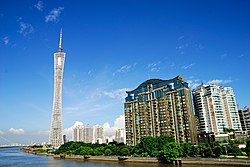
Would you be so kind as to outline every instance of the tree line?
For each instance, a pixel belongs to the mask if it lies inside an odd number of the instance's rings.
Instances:
[[[250,138],[247,138],[246,143],[247,143],[246,148],[240,149],[238,146],[238,140],[231,140],[222,142],[216,141],[218,142],[201,143],[194,145],[188,143],[184,143],[180,144],[176,143],[173,137],[163,136],[157,137],[146,137],[142,139],[140,143],[135,146],[128,146],[120,143],[112,142],[108,144],[99,144],[97,143],[93,144],[81,142],[74,142],[72,141],[64,144],[57,149],[54,153],[57,154],[82,155],[103,156],[122,156],[145,157],[158,157],[164,161],[171,162],[176,159],[180,157],[193,157],[216,158],[222,155],[230,155],[235,156],[246,155],[250,155]]]

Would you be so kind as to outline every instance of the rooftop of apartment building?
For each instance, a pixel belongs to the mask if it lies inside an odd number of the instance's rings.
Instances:
[[[131,101],[131,97],[134,96],[136,96],[141,93],[149,91],[149,89],[154,90],[159,89],[157,88],[162,88],[162,87],[166,88],[166,91],[169,92],[173,90],[179,89],[180,88],[185,87],[189,89],[188,83],[184,81],[182,76],[178,76],[172,79],[167,80],[157,79],[151,79],[147,80],[141,84],[135,89],[130,91],[126,91],[127,95],[128,93],[128,98],[127,96],[126,101]]]

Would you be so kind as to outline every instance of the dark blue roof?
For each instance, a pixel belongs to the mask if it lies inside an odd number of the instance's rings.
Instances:
[[[151,85],[152,85],[152,90],[159,88],[164,87],[168,88],[167,91],[172,91],[169,88],[169,84],[173,83],[174,85],[174,90],[178,89],[182,87],[184,87],[188,88],[188,83],[183,81],[183,77],[182,76],[178,76],[174,78],[169,80],[155,79],[151,79],[147,80],[141,84],[135,89],[131,91],[126,91],[126,92],[128,95],[129,98],[133,93],[135,97],[136,96],[141,93],[144,92],[148,91],[148,86]],[[130,101],[130,98],[125,101]]]

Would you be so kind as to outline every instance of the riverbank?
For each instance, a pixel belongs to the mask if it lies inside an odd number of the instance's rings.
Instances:
[[[103,161],[124,162],[145,163],[160,163],[163,161],[159,158],[153,157],[137,157],[117,156],[93,156],[73,155],[67,155],[63,154],[59,155],[50,154],[45,152],[46,153],[33,152],[36,150],[26,149],[21,149],[21,151],[28,153],[44,156],[52,156],[56,159],[80,160],[83,161]],[[176,162],[177,162],[177,164],[184,164],[205,165],[225,165],[244,166],[248,166],[250,167],[250,159],[229,158],[178,158]]]
[[[162,162],[160,158],[150,157],[129,157],[109,156],[90,156],[70,155],[54,155],[54,158],[65,159],[77,160],[90,161],[119,161],[126,162],[153,163],[160,163]],[[179,163],[183,164],[187,164],[204,165],[225,165],[244,166],[250,166],[250,160],[248,159],[236,159],[218,158],[179,158],[178,160],[177,158],[178,165]]]
[[[197,164],[202,165],[226,165],[243,166],[250,166],[250,160],[248,159],[241,159],[231,158],[233,159],[225,158],[181,158],[182,164],[194,164],[199,165]]]

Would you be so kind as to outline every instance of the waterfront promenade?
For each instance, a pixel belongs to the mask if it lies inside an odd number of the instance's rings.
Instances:
[[[161,161],[161,159],[153,157],[129,157],[109,156],[90,156],[72,155],[55,155],[52,157],[59,159],[67,159],[74,160],[93,161],[120,161],[124,162],[149,163],[160,163]],[[250,166],[250,160],[248,159],[227,158],[180,158],[176,160],[178,160],[182,164],[210,165],[224,165],[243,166]]]

